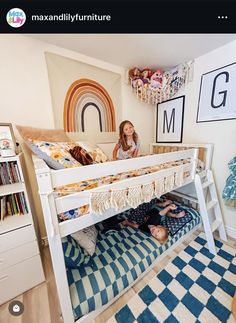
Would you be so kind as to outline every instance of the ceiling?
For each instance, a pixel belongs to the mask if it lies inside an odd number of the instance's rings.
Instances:
[[[120,66],[127,68],[136,66],[140,68],[149,67],[153,69],[158,68],[163,68],[172,67],[186,61],[190,61],[229,42],[236,40],[236,34],[37,34],[30,37],[43,41],[92,57]]]

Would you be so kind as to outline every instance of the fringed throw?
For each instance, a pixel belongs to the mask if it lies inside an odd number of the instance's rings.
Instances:
[[[138,205],[142,203],[142,189],[141,185],[137,185],[137,186],[130,187],[128,190],[127,201],[128,205],[132,207],[132,208],[136,208]]]
[[[125,187],[124,189],[118,190],[112,190],[111,195],[111,199],[110,201],[111,207],[115,208],[118,211],[123,209],[127,204],[127,190]]]
[[[92,213],[99,214],[101,215],[102,214],[109,208],[110,208],[110,200],[111,194],[108,190],[108,192],[95,192],[91,193],[91,209]]]
[[[164,178],[161,178],[155,181],[155,188],[154,195],[158,198],[165,193]]]
[[[154,183],[150,183],[146,184],[143,184],[142,187],[142,192],[143,202],[146,202],[147,203],[151,201],[154,195]]]
[[[174,174],[175,173],[171,174],[165,177],[165,182],[164,180],[165,186],[165,193],[172,191],[174,187],[174,182],[175,176],[174,178]]]
[[[177,171],[175,172],[174,179],[174,183],[176,187],[179,187],[183,185],[184,179],[184,174],[183,167],[182,167]]]

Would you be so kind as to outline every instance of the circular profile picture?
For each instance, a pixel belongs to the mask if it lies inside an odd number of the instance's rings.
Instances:
[[[13,9],[9,10],[6,16],[7,23],[12,27],[14,28],[18,28],[23,26],[26,20],[26,15],[24,11],[22,9],[18,8],[11,8]]]

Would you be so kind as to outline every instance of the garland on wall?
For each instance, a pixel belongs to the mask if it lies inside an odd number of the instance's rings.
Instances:
[[[165,71],[158,70],[154,71],[148,68],[141,70],[136,67],[133,68],[128,71],[129,79],[130,84],[133,92],[134,91],[138,99],[149,104],[155,104],[160,103],[169,99],[173,97],[187,81],[188,76],[190,67],[187,63],[183,63],[169,70]]]

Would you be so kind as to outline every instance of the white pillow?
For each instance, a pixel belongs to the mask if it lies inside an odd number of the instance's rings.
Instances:
[[[76,141],[76,143],[88,152],[90,152],[96,149],[97,147],[97,145],[87,141]]]
[[[86,228],[85,228],[72,234],[71,235],[73,239],[75,239],[78,244],[87,251],[87,253],[91,256],[94,254],[96,246],[96,241],[98,232],[94,225],[91,226]]]

